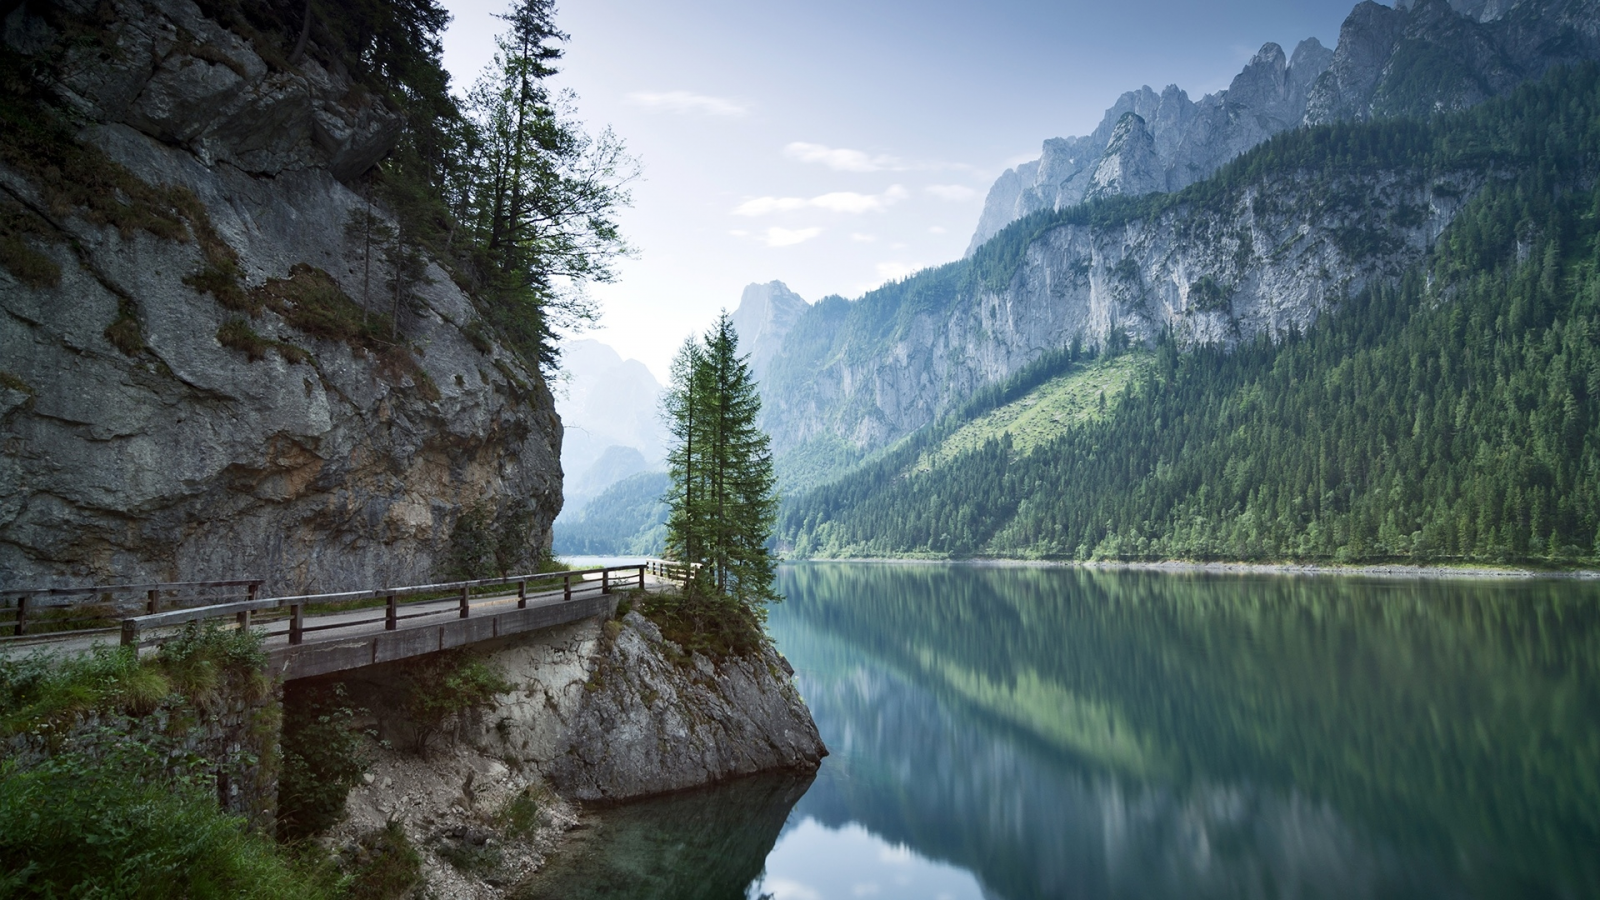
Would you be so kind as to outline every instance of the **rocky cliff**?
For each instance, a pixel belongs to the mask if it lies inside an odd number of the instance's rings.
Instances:
[[[382,746],[373,747],[371,776],[348,795],[348,818],[330,835],[333,843],[353,840],[397,820],[422,852],[429,886],[453,896],[497,897],[543,864],[559,833],[575,825],[572,803],[608,803],[690,788],[771,769],[813,773],[826,751],[783,657],[769,647],[756,657],[714,661],[665,640],[655,625],[635,612],[612,621],[590,620],[489,648],[484,657],[512,687],[489,707],[461,721],[452,740],[421,756],[410,750],[416,734],[397,689],[398,670],[365,670],[349,684],[351,702],[368,710]],[[504,834],[508,807],[519,796],[538,797],[541,830],[531,838]],[[469,872],[442,859],[497,841],[495,871]]]
[[[1219,200],[1175,204],[1159,212],[1070,221],[1029,234],[1018,233],[1009,265],[988,266],[990,255],[929,271],[831,310],[834,317],[797,327],[796,338],[813,331],[832,339],[795,340],[780,359],[763,397],[765,422],[780,453],[841,436],[867,451],[884,446],[1052,350],[1116,340],[1149,341],[1169,329],[1186,343],[1229,343],[1306,328],[1329,306],[1377,279],[1392,277],[1420,258],[1483,182],[1483,175],[1469,170],[1436,174],[1394,170],[1345,174],[1330,181],[1312,172],[1284,172],[1244,186]]]
[[[381,224],[388,214],[362,197],[359,178],[395,145],[402,117],[340,71],[255,44],[238,24],[226,27],[188,0],[14,5],[4,21],[6,93],[0,151],[0,487],[0,580],[8,584],[264,577],[267,591],[330,590],[431,578],[464,504],[528,504],[531,545],[545,542],[561,496],[559,421],[539,373],[486,337],[473,302],[436,263],[402,289],[394,289],[352,225],[370,210]]]
[[[1006,171],[992,186],[968,250],[969,255],[1011,222],[1036,211],[1068,208],[1092,197],[1176,190],[1209,176],[1229,160],[1277,133],[1300,124],[1311,87],[1328,66],[1334,54],[1313,38],[1302,42],[1289,58],[1275,42],[1266,44],[1225,90],[1192,102],[1186,92],[1171,84],[1158,94],[1148,86],[1123,94],[1105,115],[1099,127],[1087,136],[1045,140],[1040,159]],[[1117,178],[1112,173],[1128,167],[1130,153],[1137,154],[1136,178]],[[1130,137],[1128,116],[1136,117],[1140,133]]]
[[[1047,139],[1040,159],[1007,171],[993,185],[968,250],[969,255],[1009,223],[1039,210],[1063,209],[1097,196],[1177,190],[1210,176],[1231,159],[1280,132],[1304,124],[1431,113],[1465,108],[1544,74],[1551,66],[1600,58],[1600,4],[1592,0],[1418,0],[1389,7],[1366,0],[1355,7],[1342,26],[1336,49],[1330,51],[1313,38],[1302,42],[1288,59],[1279,45],[1268,42],[1225,90],[1193,102],[1175,85],[1157,94],[1147,86],[1121,96],[1090,136]],[[1108,180],[1105,171],[1126,168],[1129,142],[1119,129],[1130,112],[1143,120],[1151,137],[1146,176]]]
[[[784,337],[810,304],[779,280],[764,284],[749,284],[743,290],[739,304],[730,318],[739,337],[741,350],[749,355],[752,374],[760,381],[781,349]]]

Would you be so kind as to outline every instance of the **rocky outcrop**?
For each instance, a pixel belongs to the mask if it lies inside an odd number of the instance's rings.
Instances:
[[[560,426],[541,376],[482,334],[474,303],[437,264],[397,299],[347,226],[371,208],[345,181],[364,171],[393,146],[401,121],[371,95],[307,58],[292,67],[267,63],[249,41],[209,19],[189,0],[85,2],[63,6],[96,22],[95,40],[66,33],[17,5],[4,21],[6,46],[41,63],[48,91],[77,117],[75,164],[148,200],[118,195],[127,218],[113,223],[95,209],[64,202],[48,167],[0,155],[0,205],[37,269],[0,268],[0,576],[7,585],[261,577],[271,593],[429,580],[446,551],[455,518],[468,503],[528,504],[530,546],[547,542],[549,524],[561,505]]]
[[[715,661],[698,654],[689,655],[663,637],[656,626],[634,611],[599,631],[578,631],[567,648],[510,651],[499,658],[515,680],[524,679],[522,693],[493,714],[506,720],[506,745],[537,763],[555,790],[572,799],[616,801],[711,783],[740,775],[778,768],[814,768],[826,752],[810,715],[793,684],[788,663],[770,647],[758,657]]]
[[[759,382],[782,346],[783,339],[809,305],[801,296],[793,292],[781,280],[763,284],[750,284],[743,289],[739,305],[730,317],[740,341],[740,351],[749,354],[752,373]]]
[[[1105,154],[1095,169],[1086,195],[1087,199],[1116,195],[1137,196],[1164,189],[1166,183],[1155,149],[1154,141],[1143,119],[1134,113],[1127,113],[1119,121],[1106,148]]]
[[[784,769],[814,770],[826,751],[783,657],[769,647],[756,656],[716,660],[683,651],[636,611],[616,620],[594,619],[507,642],[484,653],[515,689],[497,697],[493,706],[463,725],[457,743],[538,775],[562,796],[578,801],[618,801],[708,784],[761,771]],[[373,711],[379,734],[397,745],[408,745],[416,738],[394,693],[396,679],[381,668],[363,670],[351,681],[353,702]]]

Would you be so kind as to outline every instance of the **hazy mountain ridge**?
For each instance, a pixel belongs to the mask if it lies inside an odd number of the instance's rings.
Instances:
[[[1011,222],[1037,211],[1063,209],[1097,196],[1177,190],[1211,175],[1230,160],[1279,132],[1302,125],[1463,109],[1544,74],[1551,66],[1600,56],[1600,5],[1588,0],[1416,0],[1389,7],[1368,1],[1356,6],[1342,27],[1336,49],[1330,51],[1314,38],[1301,42],[1289,58],[1278,44],[1266,43],[1225,90],[1193,102],[1174,84],[1157,93],[1147,86],[1121,95],[1091,135],[1045,140],[1040,158],[1007,171],[993,185],[968,250],[969,254]],[[1138,118],[1151,137],[1141,177],[1118,179],[1107,174],[1128,168],[1128,144],[1118,132],[1130,113]]]

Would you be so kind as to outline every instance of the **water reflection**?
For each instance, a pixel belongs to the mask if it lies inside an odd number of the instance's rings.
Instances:
[[[833,754],[811,785],[759,780],[604,813],[578,853],[565,853],[540,896],[848,900],[858,897],[1045,898],[1166,897],[1596,897],[1600,888],[1600,584],[1565,582],[1382,581],[932,565],[811,564],[780,568],[780,589],[788,598],[769,619]]]
[[[1381,582],[1350,579],[1249,578],[1048,569],[816,564],[781,571],[787,602],[771,622],[836,757],[795,812],[829,824],[859,823],[884,838],[973,871],[993,895],[1008,898],[1134,896],[1594,896],[1599,891],[1600,709],[1596,696],[1597,586],[1566,583]]]
[[[751,776],[713,789],[681,793],[609,809],[587,818],[587,827],[570,836],[559,852],[533,883],[516,894],[518,900],[587,900],[591,898],[638,898],[642,900],[722,900],[745,897],[745,888],[760,876],[765,857],[771,851],[793,805],[811,783],[811,775],[778,774]]]

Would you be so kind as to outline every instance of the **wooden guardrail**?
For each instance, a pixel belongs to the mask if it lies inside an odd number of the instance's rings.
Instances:
[[[99,632],[115,632],[121,621],[135,615],[152,615],[166,610],[210,607],[234,597],[242,598],[241,602],[256,602],[263,581],[259,579],[107,585],[64,588],[0,589],[0,640],[57,633],[76,635]]]
[[[630,586],[644,588],[647,575],[681,581],[691,569],[670,561],[650,560],[643,563],[573,571],[517,575],[496,578],[360,591],[247,600],[129,617],[122,622],[122,644],[138,645],[148,630],[207,619],[235,617],[240,627],[250,628],[258,612],[270,617],[266,631],[267,636],[286,635],[290,645],[302,644],[308,633],[363,627],[381,623],[386,631],[396,630],[402,621],[453,614],[461,618],[470,617],[474,599],[503,601],[515,595],[517,609],[526,608],[530,597],[540,596],[568,601],[585,594],[609,594],[613,589]],[[307,623],[307,613],[342,614],[371,609],[376,614],[371,617]],[[416,607],[451,599],[458,601],[450,606],[421,609]],[[493,589],[515,587],[515,594]]]

